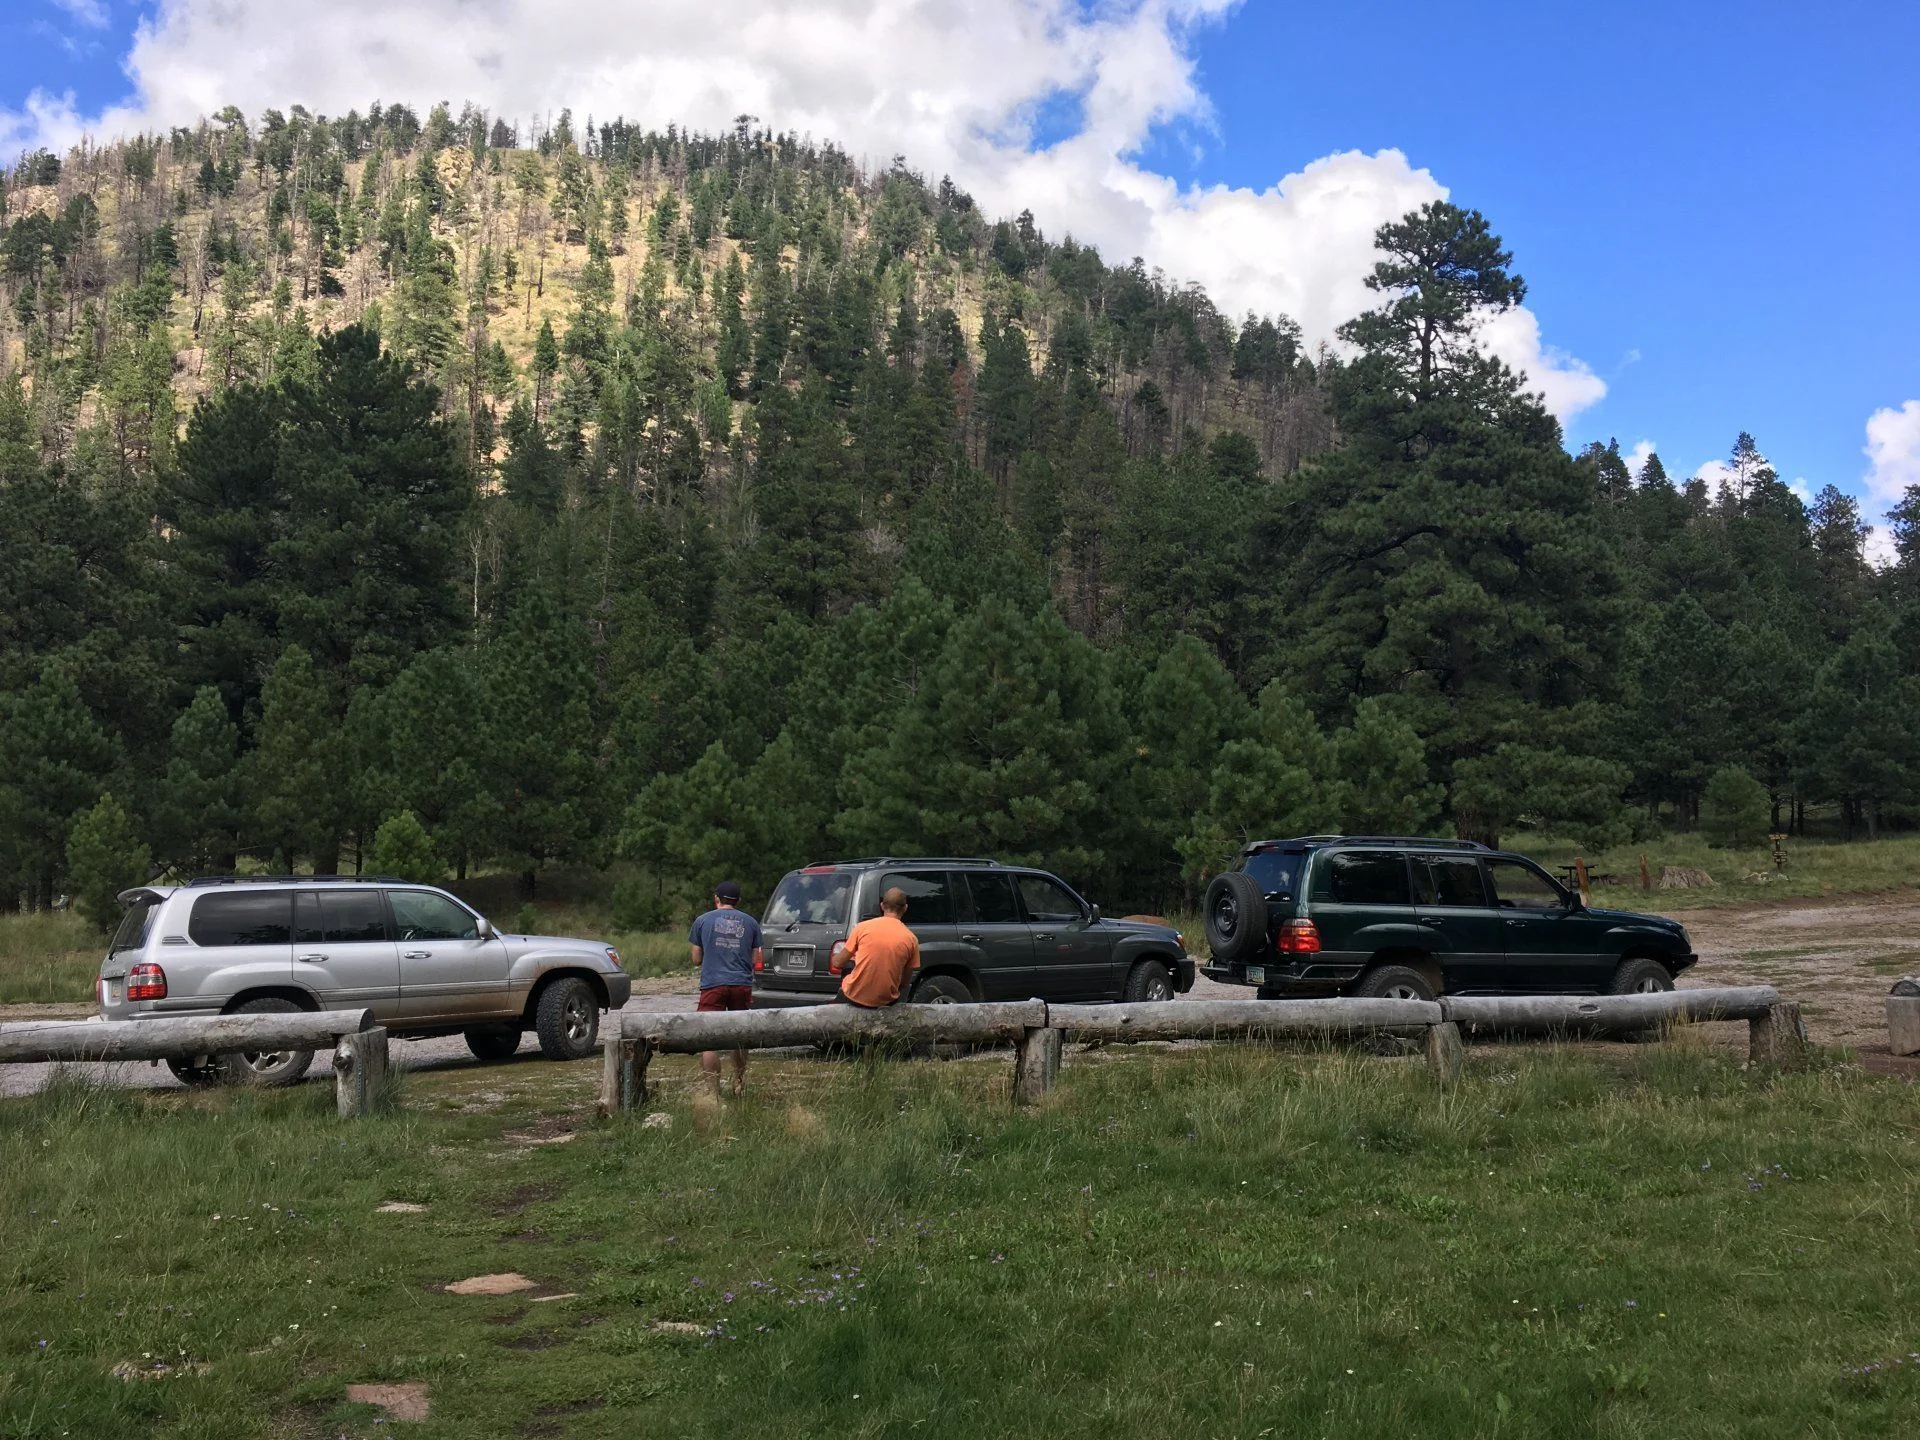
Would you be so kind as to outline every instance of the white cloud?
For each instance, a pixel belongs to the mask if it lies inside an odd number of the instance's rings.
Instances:
[[[1737,473],[1732,465],[1721,459],[1711,459],[1699,466],[1694,473],[1692,478],[1705,482],[1709,494],[1716,496],[1735,479]]]
[[[94,29],[105,29],[111,22],[110,12],[103,0],[51,0],[55,7],[67,13],[75,22]]]
[[[1908,486],[1920,485],[1920,400],[1907,400],[1901,407],[1877,409],[1867,420],[1865,453],[1870,464],[1863,481],[1869,507],[1877,510],[1879,522],[1867,541],[1867,554],[1874,563],[1884,566],[1896,559],[1890,529],[1885,522],[1885,512],[1902,499]]]
[[[1623,459],[1630,473],[1638,481],[1649,457],[1655,453],[1657,448],[1656,443],[1649,439],[1643,439],[1636,442]]]
[[[1134,158],[1156,126],[1173,123],[1202,134],[1215,123],[1191,58],[1190,31],[1222,18],[1238,0],[851,0],[338,0],[319,8],[272,0],[172,0],[141,24],[124,66],[135,90],[128,103],[91,118],[76,115],[70,102],[35,92],[21,113],[0,112],[0,151],[182,122],[235,103],[250,115],[296,102],[331,114],[384,101],[471,100],[511,119],[558,113],[719,128],[746,112],[777,128],[836,142],[875,164],[899,153],[929,175],[950,174],[993,215],[1030,207],[1050,234],[1071,232],[1117,262],[1138,254],[1175,279],[1200,281],[1227,313],[1281,310],[1299,320],[1310,344],[1325,339],[1373,298],[1364,288],[1375,227],[1447,191],[1397,150],[1329,155],[1264,188],[1183,187]],[[1596,402],[1607,388],[1585,365],[1544,344],[1532,312],[1517,310],[1488,325],[1486,345],[1524,374],[1563,420]],[[1061,94],[1080,98],[1081,128],[1044,149],[1031,149],[1039,107]]]
[[[1920,485],[1920,399],[1906,401],[1901,407],[1877,409],[1867,420],[1865,453],[1869,462],[1865,483],[1869,498],[1884,508],[1899,502],[1908,486]]]

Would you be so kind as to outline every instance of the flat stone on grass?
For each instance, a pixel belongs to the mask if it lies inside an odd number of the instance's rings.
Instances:
[[[383,1203],[376,1208],[376,1213],[389,1214],[414,1214],[425,1213],[429,1207],[423,1204],[396,1200]]]
[[[462,1295],[499,1296],[512,1294],[537,1287],[534,1282],[516,1271],[471,1277],[448,1284],[445,1289],[448,1293]]]
[[[348,1403],[372,1405],[383,1410],[388,1418],[400,1421],[423,1421],[429,1418],[430,1403],[427,1386],[423,1383],[398,1384],[350,1384],[347,1388]]]

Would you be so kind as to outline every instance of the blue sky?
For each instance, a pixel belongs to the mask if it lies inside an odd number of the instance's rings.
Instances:
[[[1515,252],[1546,344],[1583,360],[1609,387],[1605,398],[1569,419],[1569,440],[1655,441],[1670,469],[1684,473],[1726,452],[1738,430],[1751,430],[1787,478],[1862,490],[1867,417],[1920,397],[1920,5],[1595,1],[1579,6],[1362,0],[1316,6],[1251,1],[1216,21],[1175,33],[1212,115],[1154,128],[1136,163],[1183,185],[1267,187],[1325,155],[1396,148],[1465,204],[1484,210]],[[138,16],[154,8],[121,0],[8,0],[0,10],[0,110],[20,110],[30,91],[73,92],[77,111],[90,116],[134,90],[121,67]],[[414,102],[468,98],[455,78],[422,73]],[[1027,0],[966,0],[990,29]],[[1077,120],[1071,106],[1049,113],[1048,143]],[[348,90],[407,93],[406,74]],[[626,12],[649,16],[673,7],[626,2]],[[235,81],[259,66],[235,53]],[[1075,221],[1041,212],[1055,234]]]

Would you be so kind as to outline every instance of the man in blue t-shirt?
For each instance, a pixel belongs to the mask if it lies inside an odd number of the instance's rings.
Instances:
[[[758,921],[738,908],[742,892],[735,881],[723,881],[714,887],[714,909],[696,916],[689,935],[691,962],[700,972],[698,1011],[730,1011],[751,1009],[753,979],[762,962],[762,936]],[[700,1059],[712,1092],[719,1093],[720,1067],[718,1051],[705,1051]],[[742,1048],[734,1050],[733,1096],[743,1093],[748,1051]]]

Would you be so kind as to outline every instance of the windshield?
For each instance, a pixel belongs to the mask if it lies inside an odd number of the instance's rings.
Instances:
[[[762,923],[767,927],[813,924],[844,925],[847,921],[854,878],[851,873],[830,871],[795,871],[784,878],[769,901]]]
[[[109,956],[130,950],[138,950],[144,947],[151,922],[159,903],[153,896],[143,896],[132,904],[122,917],[110,941]]]
[[[1258,884],[1263,894],[1294,894],[1303,856],[1302,852],[1294,851],[1262,850],[1246,857],[1243,868]]]

